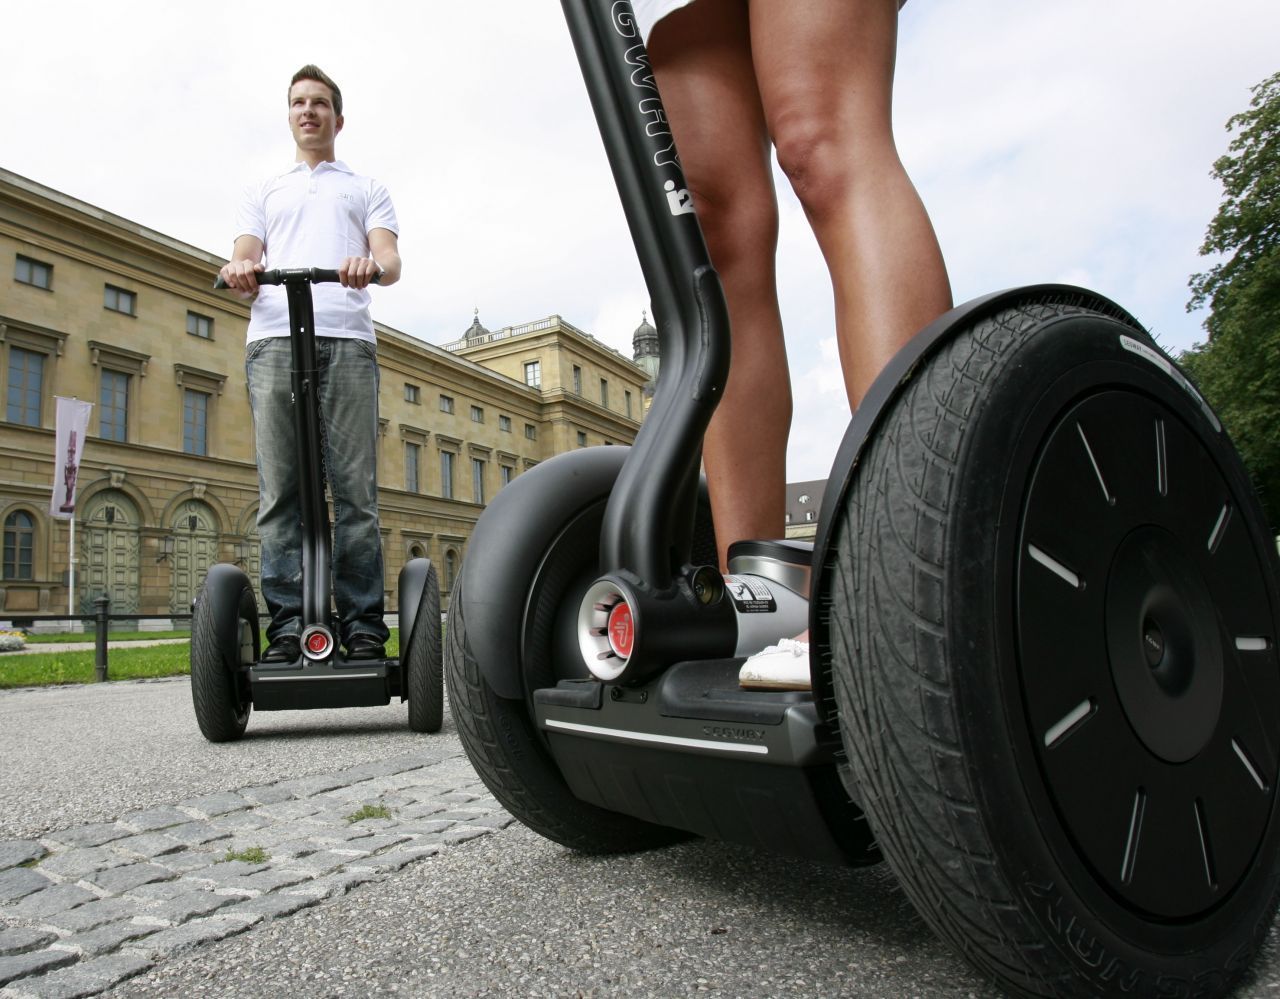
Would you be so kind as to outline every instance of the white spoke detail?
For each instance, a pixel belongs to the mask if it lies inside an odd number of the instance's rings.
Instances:
[[[1210,888],[1216,890],[1217,885],[1208,834],[1203,802],[1197,798],[1195,805],[1195,816],[1202,850],[1202,854],[1207,882]]]
[[[1156,447],[1157,481],[1157,488],[1160,496],[1168,496],[1168,483],[1167,449],[1165,425],[1164,420],[1156,420],[1155,425]]]
[[[1127,885],[1131,882],[1136,864],[1137,851],[1145,808],[1146,795],[1143,789],[1139,788],[1135,794],[1131,818],[1122,866],[1121,877],[1122,883]]]
[[[1248,636],[1240,636],[1235,639],[1235,646],[1239,651],[1250,652],[1266,652],[1270,647],[1270,643],[1268,639],[1264,637]]]
[[[1081,588],[1081,581],[1078,575],[1048,554],[1034,545],[1028,544],[1028,553],[1032,559],[1048,569],[1075,589]]]
[[[1237,740],[1232,739],[1232,747],[1238,757],[1256,784],[1262,792],[1267,792],[1267,786],[1250,757]]]
[[[1215,552],[1219,544],[1229,518],[1230,512],[1230,508],[1229,504],[1224,504],[1208,540],[1207,547],[1210,552]]]
[[[1100,468],[1082,426],[1077,422],[1077,430],[1081,441],[1102,491],[1105,501],[1110,505],[1114,505],[1115,500],[1108,488]]]
[[[1094,706],[1091,700],[1085,700],[1049,729],[1044,736],[1044,745],[1048,748],[1052,748],[1092,715],[1094,711]]]

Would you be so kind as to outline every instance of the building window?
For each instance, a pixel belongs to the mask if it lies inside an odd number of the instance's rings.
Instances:
[[[453,588],[456,580],[458,568],[458,560],[457,553],[451,549],[446,551],[445,556],[445,568],[444,591],[449,593]]]
[[[514,476],[514,467],[506,465],[500,465],[500,480],[501,486],[505,486],[509,484]]]
[[[606,408],[609,406],[609,389],[607,379],[601,378],[600,381],[600,395],[601,405]]]
[[[15,511],[5,519],[3,537],[3,580],[33,580],[34,521],[30,514],[23,511]]]
[[[498,423],[499,431],[508,433],[512,432],[512,421],[510,417],[505,415],[500,415]]]
[[[483,424],[484,422],[484,411],[482,407],[472,405],[470,408],[470,417],[473,422]]]
[[[99,405],[99,434],[103,439],[122,442],[127,441],[129,375],[121,372],[104,369],[101,374]]]
[[[111,285],[104,285],[104,308],[131,316],[136,315],[136,296],[134,292],[118,288]]]
[[[533,424],[525,423],[525,435],[526,439],[533,440],[537,440],[537,427]]]
[[[439,398],[440,402],[439,406],[441,413],[454,414],[454,401],[453,397],[441,394]]]
[[[482,504],[485,502],[484,479],[486,461],[482,459],[472,457],[473,500],[478,504]]]
[[[192,311],[187,311],[187,333],[204,339],[213,339],[213,326],[214,320],[210,317],[199,314]]]
[[[541,370],[540,361],[532,361],[524,363],[524,370],[525,384],[530,387],[537,389],[541,389]]]
[[[440,451],[441,484],[441,497],[448,499],[453,499],[453,483],[454,453],[447,451]]]
[[[631,419],[633,414],[632,407],[632,394],[630,390],[624,390],[625,402],[625,410],[627,418]]]
[[[576,438],[578,447],[585,447],[587,444],[587,434],[583,431],[577,431]]]
[[[815,515],[813,511],[805,511],[805,518],[806,522],[811,522],[815,519]]]
[[[405,490],[416,493],[420,491],[419,478],[419,468],[420,444],[406,441],[404,457],[405,479]]]
[[[183,389],[183,449],[186,454],[208,455],[208,424],[209,394],[189,389]]]
[[[41,426],[42,401],[45,355],[13,346],[9,353],[8,394],[6,418],[9,422],[29,426]]]
[[[572,369],[573,390],[576,395],[582,395],[582,372],[580,366],[574,365]]]
[[[52,266],[18,254],[16,259],[15,280],[20,283],[26,284],[46,290],[51,290]]]
[[[420,404],[420,387],[411,383],[405,383],[404,388],[404,398],[406,402],[417,405]]]

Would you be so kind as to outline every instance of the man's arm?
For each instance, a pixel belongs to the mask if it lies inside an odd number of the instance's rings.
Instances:
[[[256,273],[264,269],[262,258],[264,251],[264,243],[258,238],[251,235],[241,235],[235,240],[231,260],[221,268],[220,275],[229,287],[235,290],[241,298],[249,299],[256,295],[258,288]]]
[[[381,269],[382,277],[379,284],[385,286],[393,284],[400,279],[402,263],[398,250],[398,237],[393,231],[383,228],[374,228],[369,233],[370,257],[350,257],[343,260],[338,269],[343,286],[360,289],[366,287]]]

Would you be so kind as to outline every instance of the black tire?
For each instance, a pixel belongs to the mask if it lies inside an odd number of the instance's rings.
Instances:
[[[247,582],[240,588],[212,586],[207,579],[193,607],[190,660],[193,706],[199,727],[206,740],[217,743],[237,740],[243,735],[251,712],[251,703],[247,680],[240,674],[239,633],[242,626],[248,626],[253,632],[252,643],[255,654],[258,642],[256,605],[252,588]],[[234,628],[229,628],[230,618],[235,621]],[[237,635],[233,644],[228,638]]]
[[[924,919],[979,969],[1012,993],[1036,996],[1221,995],[1253,960],[1276,907],[1278,838],[1275,791],[1280,772],[1280,681],[1275,547],[1237,456],[1199,396],[1145,335],[1091,297],[1048,294],[1021,301],[957,334],[920,369],[884,416],[836,517],[823,599],[830,601],[829,653],[849,791],[865,810],[881,848]]]
[[[564,525],[528,586],[528,602],[524,612],[524,646],[510,652],[520,663],[526,695],[523,699],[502,698],[490,687],[469,647],[465,617],[464,570],[455,585],[448,613],[445,662],[451,713],[466,752],[482,781],[517,819],[545,837],[580,852],[595,854],[632,852],[660,847],[689,838],[690,833],[657,825],[585,802],[572,794],[533,719],[532,690],[553,685],[564,676],[589,676],[575,645],[573,625],[579,600],[596,574],[596,546],[605,503],[603,496]],[[716,551],[707,516],[695,540],[698,554]]]
[[[433,565],[428,570],[413,629],[407,646],[402,651],[408,698],[408,718],[410,730],[421,733],[436,733],[442,728],[444,705],[440,602],[438,583]]]

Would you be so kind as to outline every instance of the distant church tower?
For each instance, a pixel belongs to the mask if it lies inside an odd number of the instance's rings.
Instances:
[[[633,360],[648,374],[648,380],[644,388],[646,403],[652,398],[660,368],[659,341],[657,329],[647,320],[647,312],[642,312],[642,322],[635,330],[633,336]]]
[[[464,339],[468,345],[478,342],[482,342],[491,333],[480,322],[478,318],[478,307],[476,307],[473,322],[464,335]]]

